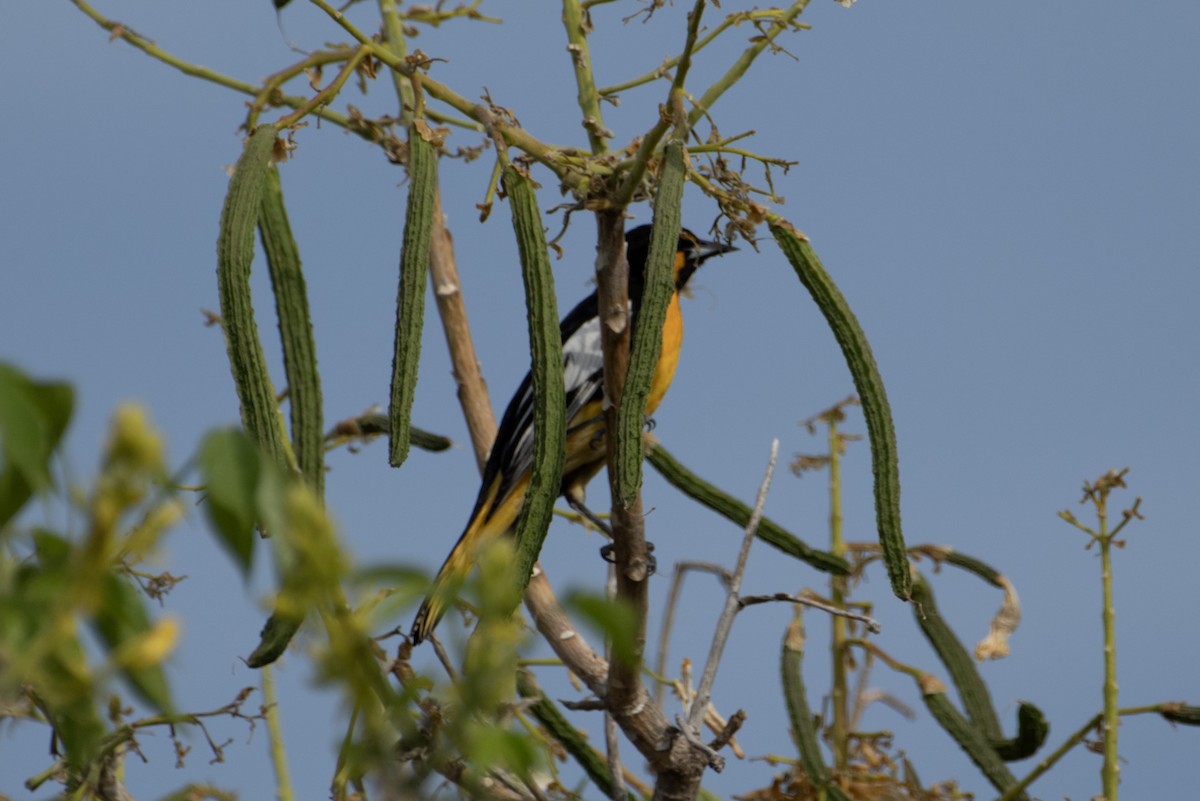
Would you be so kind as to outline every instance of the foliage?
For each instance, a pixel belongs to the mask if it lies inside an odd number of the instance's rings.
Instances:
[[[866,692],[849,690],[852,673],[863,683],[878,662],[913,678],[931,714],[1005,799],[1027,798],[1024,789],[1103,720],[1105,796],[1116,801],[1118,715],[1153,711],[1176,723],[1195,723],[1194,708],[1172,703],[1122,710],[1117,706],[1110,556],[1116,533],[1139,513],[1136,503],[1110,531],[1106,503],[1125,473],[1109,474],[1084,489],[1101,522],[1096,532],[1063,514],[1098,542],[1102,554],[1107,677],[1103,712],[1020,780],[1005,763],[1034,756],[1046,739],[1049,725],[1033,703],[1021,704],[1015,736],[1007,738],[970,654],[937,610],[931,586],[913,567],[921,560],[961,567],[1003,591],[1003,605],[975,658],[1002,656],[1020,613],[1015,591],[999,571],[969,556],[933,546],[907,547],[901,531],[896,439],[883,381],[862,328],[807,238],[772,208],[771,170],[788,162],[746,151],[720,133],[712,107],[784,33],[798,29],[807,0],[782,8],[733,11],[703,33],[704,0],[692,7],[677,57],[621,86],[596,87],[587,42],[598,1],[564,0],[563,19],[587,148],[545,143],[491,98],[479,105],[436,79],[437,59],[407,46],[417,26],[485,19],[477,4],[398,7],[394,0],[378,0],[381,35],[370,34],[324,0],[311,0],[350,40],[307,55],[254,85],[188,64],[81,0],[71,2],[121,40],[174,67],[252,97],[244,126],[248,136],[222,208],[217,265],[221,318],[244,428],[209,432],[192,461],[202,481],[202,506],[215,540],[245,576],[265,546],[277,580],[271,614],[248,664],[264,670],[265,701],[256,713],[243,713],[249,689],[219,709],[192,714],[176,710],[164,665],[179,637],[179,622],[149,605],[179,579],[143,568],[183,512],[181,478],[170,473],[161,438],[137,406],[117,409],[97,477],[76,499],[55,482],[52,459],[71,418],[72,390],[0,365],[0,537],[8,548],[0,571],[0,698],[10,717],[42,723],[52,731],[53,764],[27,782],[31,790],[55,779],[72,798],[121,798],[123,758],[147,729],[199,728],[218,759],[223,745],[207,735],[205,720],[223,716],[267,723],[280,799],[292,797],[268,671],[309,619],[320,624],[303,645],[321,677],[341,693],[348,711],[332,789],[334,799],[424,795],[445,780],[469,797],[537,798],[585,796],[593,788],[611,797],[696,798],[707,769],[722,770],[745,712],[723,719],[709,701],[721,654],[738,613],[758,603],[785,602],[798,609],[779,654],[781,686],[797,749],[775,781],[749,798],[961,798],[953,780],[927,788],[888,737],[859,731]],[[535,397],[537,462],[515,543],[499,542],[475,555],[480,569],[457,605],[476,626],[462,653],[448,653],[434,641],[447,681],[414,671],[407,639],[390,656],[372,634],[424,587],[410,572],[392,571],[388,590],[354,594],[384,570],[355,572],[323,503],[322,393],[300,257],[288,223],[279,171],[299,130],[314,117],[354,133],[409,170],[408,205],[399,275],[391,405],[385,422],[371,415],[335,428],[328,439],[387,433],[394,467],[427,438],[411,420],[428,271],[440,286],[459,283],[438,242],[446,236],[438,205],[438,158],[495,153],[481,208],[488,215],[497,195],[508,201],[520,247]],[[725,602],[699,683],[667,677],[665,648],[675,610],[668,608],[656,670],[646,670],[648,548],[641,505],[642,411],[658,355],[684,181],[701,189],[715,207],[718,234],[749,240],[764,222],[834,333],[861,398],[871,452],[878,540],[846,543],[841,534],[840,461],[849,437],[837,431],[848,402],[818,416],[829,433],[829,453],[800,463],[829,467],[832,511],[828,552],[807,544],[761,515],[777,455],[774,451],[753,509],[700,479],[651,442],[649,460],[683,492],[745,527],[736,567],[702,566],[722,579]],[[551,174],[568,198],[563,226],[574,212],[593,212],[598,224],[597,276],[606,387],[614,569],[612,598],[577,594],[560,606],[536,561],[560,487],[564,437],[561,342],[545,231],[534,192],[534,170]],[[898,661],[879,644],[869,606],[852,600],[852,588],[874,562],[883,562],[895,596],[906,601],[958,694],[960,712],[941,678]],[[587,742],[574,718],[545,696],[522,660],[527,637],[514,611],[522,594],[535,626],[564,668],[591,692],[575,714],[603,710],[608,737],[603,753]],[[829,575],[829,597],[740,594],[747,554],[756,537]],[[462,402],[479,454],[488,451],[495,428],[461,308],[439,295],[438,308],[462,383]],[[280,330],[291,415],[286,424],[265,357],[249,279],[256,230],[266,253]],[[631,203],[655,204],[643,327],[631,338],[622,216]],[[834,667],[828,722],[815,716],[802,674],[806,645],[800,607],[816,607],[835,616],[828,651]],[[662,105],[646,110],[646,132],[620,147],[604,123],[602,105],[629,88],[663,81]],[[351,78],[365,86],[389,76],[398,99],[398,114],[373,120],[333,105]],[[693,60],[714,40],[752,29],[742,53],[715,82],[699,91],[687,84]],[[78,531],[55,531],[19,517],[38,495],[79,509]],[[649,779],[632,774],[616,754],[618,730],[647,762]],[[670,716],[646,680],[674,686],[684,709]],[[566,754],[578,763],[585,784],[569,787],[557,764]],[[606,648],[592,648],[567,614],[594,625]],[[171,797],[229,797],[217,787],[186,786]],[[483,140],[451,152],[454,128]],[[309,77],[312,96],[285,94],[285,86]],[[765,189],[745,177],[747,161],[762,165]],[[140,718],[115,694],[125,690],[148,713]],[[325,68],[337,74],[320,88]]]

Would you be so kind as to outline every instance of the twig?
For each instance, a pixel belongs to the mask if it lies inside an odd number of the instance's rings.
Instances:
[[[620,759],[618,729],[615,718],[606,707],[604,714],[604,728],[607,764],[611,778],[611,798],[615,801],[627,801],[627,792],[624,781],[624,773]],[[611,602],[615,600],[617,591],[616,568],[615,564],[610,564],[607,569],[606,598]],[[605,647],[606,651],[605,656],[612,662],[612,644],[610,639],[606,638]]]
[[[674,618],[685,574],[690,570],[710,572],[718,576],[727,587],[730,573],[718,564],[690,561],[676,563],[665,608],[656,657],[654,671],[659,676],[665,676],[670,635],[673,629]],[[658,683],[655,688],[655,702],[662,709],[663,683]]]
[[[750,547],[755,537],[777,461],[779,445],[778,439],[773,439],[769,460],[741,546],[735,570],[730,578],[725,606],[719,619],[698,689],[696,700],[690,712],[688,722],[693,730],[698,728],[711,697],[711,693],[721,655],[730,634],[739,603],[738,595],[745,571]]]
[[[146,37],[133,31],[122,24],[104,17],[84,0],[70,0],[74,5],[106,31],[148,55],[174,68],[187,75],[214,83],[254,97],[259,95],[262,88],[223,74],[211,69],[190,63],[164,50]],[[326,109],[317,109],[313,114],[325,120],[370,139],[369,135],[354,126],[348,116]],[[298,109],[308,102],[308,98],[292,96],[275,96],[271,100]]]
[[[378,0],[378,4],[383,21],[384,43],[393,53],[400,57],[407,57],[407,45],[402,24],[395,0]],[[400,124],[407,127],[412,119],[412,110],[415,106],[416,100],[412,80],[398,71],[392,70],[393,83],[400,106]],[[435,210],[435,221],[438,214]]]
[[[315,67],[318,71],[323,65],[346,61],[356,50],[347,46],[311,53],[301,60],[268,76],[264,81],[253,101],[249,104],[250,108],[245,124],[245,129],[251,131],[258,126],[258,118],[263,110],[274,103],[282,85]]]
[[[486,383],[478,361],[468,320],[450,232],[446,227],[439,190],[436,195],[430,259],[430,280],[451,359],[454,377],[458,388],[457,395],[464,414],[474,450],[478,468],[482,471],[496,433],[497,426]]]
[[[457,674],[453,663],[445,649],[435,634],[430,633],[429,638],[437,658],[443,667],[452,682],[457,681]]]
[[[722,772],[725,766],[725,759],[711,747],[699,740],[694,727],[677,714],[675,719],[678,729],[686,741],[693,747],[707,756],[709,766],[717,773]]]
[[[800,15],[810,0],[798,0],[785,11],[779,14],[766,32],[753,39],[753,44],[744,51],[726,73],[707,90],[699,99],[695,108],[688,114],[688,126],[694,126],[724,92],[730,88],[742,77],[762,51],[771,45],[778,35],[792,25],[795,17]]]
[[[343,86],[369,52],[367,48],[360,47],[348,58],[338,74],[330,84],[301,106],[275,123],[276,131],[282,131],[299,122],[303,117],[321,107],[327,105],[340,91]]]
[[[585,176],[571,174],[555,155],[563,149],[547,146],[522,128],[512,125],[496,125],[497,130],[509,145],[519,148],[552,170],[563,183],[577,189],[586,189],[587,180]],[[407,58],[401,57],[387,47],[375,41],[351,23],[340,11],[324,0],[308,0],[318,7],[362,45],[369,47],[373,55],[390,68],[410,78],[418,68]],[[478,115],[479,105],[458,94],[445,85],[425,75],[421,81],[421,87],[429,96],[447,104],[474,120],[486,124]]]
[[[1100,726],[1104,720],[1106,712],[1100,712],[1091,718],[1079,729],[1074,733],[1057,749],[1043,758],[1027,776],[1005,791],[996,801],[1011,801],[1021,795],[1025,789],[1052,767],[1075,746],[1082,742],[1088,732]],[[1134,707],[1118,710],[1118,716],[1126,716],[1150,713],[1161,713],[1164,705],[1157,704],[1148,706]]]
[[[781,12],[777,9],[766,9],[764,10],[741,11],[730,14],[707,34],[698,40],[692,50],[693,55],[703,49],[728,28],[749,20],[767,19],[775,20]],[[599,94],[606,97],[668,76],[670,70],[680,63],[682,56],[677,56],[666,60],[656,69],[633,79],[617,84],[597,89]],[[796,27],[806,28],[810,26],[798,23],[792,23]],[[585,7],[592,4],[585,2]]]
[[[629,166],[627,174],[617,191],[616,202],[621,207],[629,203],[634,196],[643,179],[651,157],[669,128],[674,125],[678,139],[684,140],[693,123],[683,112],[682,103],[684,92],[684,83],[691,64],[691,56],[695,48],[701,16],[706,0],[698,0],[688,17],[688,27],[683,50],[679,58],[679,65],[668,94],[668,113],[660,115],[654,126],[644,135],[633,160]]]
[[[607,762],[611,777],[612,792],[610,797],[615,801],[626,801],[628,795],[624,780],[624,774],[619,755],[619,746],[618,727],[612,713],[606,710],[604,716],[604,726]]]
[[[525,604],[543,637],[570,671],[581,680],[597,697],[605,697],[608,692],[609,662],[595,651],[562,610],[544,574],[536,569],[525,592]],[[616,721],[631,743],[648,762],[653,772],[659,774],[661,783],[665,771],[675,769],[681,756],[680,749],[690,750],[685,740],[676,745],[671,738],[672,727],[640,682],[635,687],[631,705],[611,709]]]
[[[835,616],[862,622],[872,634],[879,634],[882,626],[873,618],[805,596],[782,593],[740,597],[737,602],[739,609],[758,604],[774,602],[787,602],[799,604],[819,609]]]
[[[587,38],[586,16],[578,0],[563,0],[562,18],[569,42],[567,49],[572,62],[578,93],[578,103],[583,116],[583,125],[587,133],[593,154],[604,154],[607,150],[607,139],[614,135],[605,128],[599,104],[599,97],[596,88]]]
[[[744,723],[747,717],[744,710],[738,709],[725,724],[710,745],[714,750],[718,750],[731,743],[734,736]]]

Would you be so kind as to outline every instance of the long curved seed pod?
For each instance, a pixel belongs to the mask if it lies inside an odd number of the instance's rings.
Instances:
[[[217,272],[222,324],[226,338],[228,354],[244,426],[249,435],[280,465],[289,465],[288,449],[283,437],[278,410],[254,316],[249,280],[254,251],[254,235],[260,213],[270,159],[276,136],[274,126],[262,125],[251,134],[238,161],[231,179],[222,211],[218,241],[218,265]]]
[[[560,492],[565,454],[565,397],[562,344],[552,270],[535,192],[528,178],[510,165],[504,170],[503,181],[509,199],[514,231],[517,238],[526,295],[534,393],[534,465],[523,508],[517,523],[517,574],[521,588],[527,584],[548,530],[555,502]]]
[[[1169,704],[1170,708],[1160,711],[1160,715],[1167,721],[1178,724],[1192,726],[1200,726],[1200,706],[1192,706],[1181,704]]]
[[[410,450],[411,413],[418,373],[423,323],[426,282],[429,262],[437,177],[437,159],[433,144],[422,136],[423,126],[413,124],[408,129],[409,186],[403,244],[401,254],[394,353],[389,411],[390,427],[389,462],[394,467],[402,466]]]
[[[273,663],[282,655],[303,623],[303,617],[287,615],[277,611],[270,615],[260,632],[260,642],[245,660],[248,667],[257,669]]]
[[[645,269],[644,287],[630,350],[629,366],[617,416],[617,432],[615,442],[616,491],[621,502],[627,506],[632,503],[641,487],[643,476],[643,453],[641,433],[644,426],[646,402],[661,349],[663,328],[668,306],[675,289],[673,264],[681,226],[681,204],[686,171],[682,143],[672,140],[665,148],[653,216],[651,237]]]
[[[517,674],[517,689],[522,698],[532,699],[529,709],[554,740],[562,746],[578,763],[595,785],[608,797],[613,797],[612,776],[604,758],[594,750],[584,734],[574,727],[553,702],[546,698],[532,674],[525,670],[519,670]]]
[[[335,425],[333,429],[324,435],[331,448],[341,443],[344,439],[363,438],[387,434],[389,430],[389,419],[384,413],[368,412],[356,418],[351,418]],[[447,450],[453,446],[454,441],[448,437],[430,432],[415,426],[410,426],[410,442],[413,446],[432,452],[439,452]]]
[[[712,485],[687,469],[657,441],[647,452],[647,460],[667,481],[693,499],[744,528],[748,524],[752,511],[749,506]],[[831,553],[813,548],[767,517],[762,517],[756,533],[757,538],[783,552],[810,565],[816,569],[836,575],[847,575],[850,571],[850,565],[846,560]]]
[[[951,548],[944,548],[941,557],[947,563],[953,565],[973,574],[996,587],[1005,589],[1007,582],[1000,571],[975,557],[970,556]]]
[[[806,238],[782,218],[772,215],[769,219],[770,228],[777,242],[823,314],[842,350],[861,400],[871,445],[876,514],[879,539],[893,592],[902,600],[908,600],[911,594],[911,579],[901,525],[899,497],[900,489],[896,440],[891,413],[882,379],[865,335],[845,299],[826,271]]]
[[[273,165],[267,173],[258,225],[275,297],[288,390],[292,442],[299,469],[319,497],[323,497],[324,478],[323,401],[306,286],[299,253],[287,216],[278,169]]]
[[[832,783],[829,771],[823,760],[819,745],[819,735],[814,717],[808,703],[802,673],[802,664],[805,642],[805,634],[802,619],[798,611],[787,627],[781,653],[781,677],[786,708],[799,752],[801,765],[814,786],[825,791],[825,797],[831,801],[849,801],[837,785]]]
[[[1015,779],[995,749],[978,727],[969,722],[953,705],[946,695],[944,684],[931,674],[923,674],[918,680],[927,707],[934,718],[951,736],[975,763],[998,791],[1003,792],[1017,783]],[[1013,801],[1028,801],[1028,795],[1022,792]]]
[[[993,741],[992,745],[1000,757],[1007,762],[1023,760],[1033,756],[1044,743],[1049,733],[1049,723],[1039,708],[1027,702],[1021,702],[1018,712],[1018,731],[1015,738]]]
[[[1001,607],[993,617],[987,635],[975,646],[974,653],[976,660],[997,659],[1007,656],[1009,652],[1008,640],[1019,625],[1021,618],[1020,600],[1013,584],[998,570],[976,558],[957,551],[947,546],[921,545],[913,548],[911,552],[930,558],[939,564],[943,563],[950,564],[973,574],[1004,592],[1004,598]]]
[[[916,622],[946,668],[957,690],[967,717],[989,740],[998,741],[1004,738],[989,691],[969,653],[940,614],[931,588],[925,579],[918,573],[912,585],[912,609]]]
[[[282,292],[274,269],[294,256],[295,246],[291,242],[292,256],[281,255],[282,239],[292,240],[284,216],[282,230],[278,224],[283,202],[271,198],[269,160],[277,135],[273,125],[262,125],[252,133],[235,168],[222,213],[218,247],[218,282],[222,322],[245,430],[276,463],[287,468],[297,467],[290,442],[286,439],[255,320],[249,282],[256,228],[272,206],[263,236],[269,260],[273,251],[276,264],[271,266],[282,332],[285,307],[284,298],[295,296],[289,289]],[[250,658],[254,667],[275,661],[299,628],[303,620],[273,612],[263,631],[272,633],[269,644],[265,636]],[[319,416],[315,422],[318,437],[316,463],[319,469],[323,456],[319,439],[321,424]],[[305,454],[311,470],[312,451]],[[288,349],[288,333],[284,333],[284,349]],[[293,398],[293,427],[297,407]]]

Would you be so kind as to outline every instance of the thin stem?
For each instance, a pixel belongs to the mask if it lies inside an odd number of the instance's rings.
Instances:
[[[832,616],[860,622],[872,633],[878,633],[883,629],[878,621],[864,614],[853,612],[846,608],[836,606],[806,595],[794,595],[781,592],[767,595],[747,596],[741,596],[738,601],[739,611],[744,608],[760,604],[776,602],[782,602],[805,606],[823,611]]]
[[[1084,740],[1088,733],[1100,725],[1107,715],[1106,711],[1097,714],[1091,718],[1056,749],[1041,760],[1029,774],[1015,785],[1007,789],[996,801],[1012,801],[1018,797],[1035,781],[1049,770],[1074,747]],[[1117,716],[1128,716],[1152,713],[1161,713],[1166,705],[1156,704],[1117,710]]]
[[[570,172],[564,165],[558,155],[563,148],[549,146],[532,136],[524,129],[497,121],[491,126],[503,137],[506,143],[523,151],[553,171],[564,184],[582,191],[586,189],[587,177]],[[344,15],[325,0],[308,0],[318,7],[361,44],[370,48],[372,54],[391,69],[411,78],[419,68],[366,35],[349,21]],[[447,104],[461,113],[487,126],[488,109],[456,93],[448,87],[425,74],[421,79],[421,88],[431,97]]]
[[[280,801],[292,801],[295,797],[290,780],[275,688],[273,669],[272,665],[265,665],[261,670],[261,680],[266,721],[271,762],[276,778],[276,798]]]
[[[106,18],[94,9],[84,0],[69,0],[79,9],[115,38],[119,38],[150,56],[190,76],[199,78],[257,98],[263,88],[203,67],[192,64],[169,53],[141,35],[127,28],[120,23]],[[318,108],[312,113],[317,117],[373,141],[373,137],[368,129],[355,125],[346,115],[324,108]],[[300,108],[309,102],[309,98],[287,95],[271,97],[272,102],[293,108]]]
[[[1115,612],[1113,597],[1112,562],[1111,556],[1112,537],[1108,529],[1106,498],[1102,496],[1096,502],[1100,531],[1099,543],[1102,569],[1102,590],[1103,600],[1102,619],[1104,643],[1104,666],[1105,670],[1103,691],[1104,705],[1104,724],[1103,731],[1104,759],[1102,767],[1102,782],[1105,801],[1117,801],[1119,780],[1118,727],[1119,723],[1118,692],[1116,669]]]
[[[668,129],[674,124],[677,138],[684,141],[691,124],[683,112],[684,83],[691,64],[691,56],[696,45],[701,16],[706,0],[698,0],[688,18],[688,27],[683,50],[678,60],[679,65],[668,96],[669,114],[661,114],[653,127],[644,135],[641,143],[616,194],[616,203],[619,209],[625,207],[633,198],[645,175],[651,158]]]
[[[407,46],[399,14],[395,0],[377,0],[384,23],[385,44],[392,53],[401,58],[407,57]],[[400,106],[400,122],[406,128],[411,121],[416,100],[411,79],[398,71],[392,70],[393,81]]]
[[[846,621],[842,616],[834,616],[832,620],[832,711],[833,715],[831,741],[835,770],[840,773],[846,770],[848,758],[847,752],[848,720]],[[830,534],[830,550],[835,556],[845,557],[846,548],[843,538],[843,521],[840,476],[841,450],[842,441],[837,429],[837,415],[831,413],[827,418],[829,450]],[[830,581],[831,598],[835,607],[845,608],[845,577],[831,576]]]
[[[742,11],[730,14],[707,34],[697,41],[692,53],[698,53],[714,40],[723,32],[729,28],[749,20],[776,19],[780,13],[776,8],[766,10]],[[666,60],[656,69],[622,83],[600,88],[596,91],[602,96],[608,96],[667,77],[670,70],[679,64],[683,55]],[[592,4],[584,2],[585,8]],[[796,27],[809,27],[803,24]]]
[[[110,32],[114,38],[120,38],[149,55],[191,76],[201,78],[246,94],[256,95],[260,91],[258,87],[207,68],[198,66],[185,61],[161,49],[150,40],[126,27],[121,23],[105,18],[84,0],[70,0],[73,4],[105,30]]]
[[[275,123],[276,130],[283,131],[320,107],[328,104],[340,91],[342,87],[365,57],[370,53],[367,47],[359,47],[346,62],[333,81],[304,104],[288,115],[282,118]]]
[[[607,140],[612,134],[605,128],[599,102],[599,95],[596,89],[587,37],[586,15],[578,0],[563,0],[562,20],[568,37],[568,52],[571,58],[578,92],[577,101],[583,116],[583,122],[593,154],[599,155],[607,151]]]
[[[898,672],[903,673],[919,680],[927,672],[900,662],[892,657],[872,642],[864,639],[853,638],[847,640],[847,646],[856,646],[862,648],[882,661],[892,669]]]
[[[350,771],[350,761],[354,740],[354,732],[357,724],[360,708],[356,705],[351,709],[347,728],[340,747],[335,767],[335,772],[331,787],[331,794],[334,801],[347,801],[347,789],[351,780]]]
[[[332,63],[343,62],[354,55],[356,49],[347,47],[315,52],[303,59],[267,77],[250,105],[250,109],[245,125],[246,130],[252,130],[258,126],[258,119],[263,110],[277,100],[276,94],[284,84],[313,68],[319,68]]]
[[[704,114],[708,112],[719,98],[741,78],[764,49],[771,45],[777,36],[791,26],[793,20],[803,12],[810,0],[797,0],[789,9],[777,15],[774,22],[765,33],[755,38],[753,42],[722,77],[712,85],[700,98],[688,119],[689,126],[694,126]]]

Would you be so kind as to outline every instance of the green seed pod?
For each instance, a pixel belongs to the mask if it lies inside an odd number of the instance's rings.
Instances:
[[[654,210],[651,237],[645,269],[644,288],[630,350],[629,365],[618,411],[615,444],[616,489],[621,502],[627,506],[633,503],[641,487],[643,476],[643,453],[641,433],[644,423],[646,401],[660,354],[663,328],[670,299],[675,292],[673,266],[681,228],[681,203],[686,170],[682,144],[674,140],[665,147]]]
[[[553,276],[535,191],[529,179],[510,165],[503,175],[519,251],[527,303],[534,397],[534,467],[522,510],[517,522],[517,576],[522,588],[527,584],[547,533],[556,499],[560,493],[565,455],[565,395],[562,346]]]
[[[928,709],[935,719],[971,758],[997,790],[1002,793],[1017,782],[992,745],[979,729],[971,723],[957,710],[946,696],[944,685],[932,675],[924,674],[918,680]],[[1018,794],[1013,801],[1029,801],[1027,793]]]
[[[1168,704],[1169,709],[1165,709],[1159,713],[1163,718],[1173,723],[1191,726],[1200,726],[1200,707],[1181,704]]]
[[[979,674],[969,653],[940,614],[931,587],[918,572],[913,583],[912,608],[916,622],[946,668],[957,690],[964,709],[969,719],[989,740],[1000,741],[1003,735],[987,686]]]
[[[218,241],[218,265],[217,272],[222,324],[226,338],[228,354],[245,429],[266,453],[281,466],[290,467],[289,451],[282,433],[279,412],[256,325],[249,282],[254,250],[254,237],[267,180],[269,161],[276,138],[274,126],[262,125],[251,134],[231,178],[221,217]]]
[[[789,623],[783,642],[781,657],[781,675],[786,707],[804,771],[816,786],[827,785],[830,776],[821,754],[816,723],[808,703],[802,673],[802,663],[805,641],[802,619],[798,615]]]
[[[1049,733],[1049,725],[1040,709],[1030,703],[1021,702],[1018,712],[1018,732],[1015,738],[993,741],[993,746],[1001,758],[1006,762],[1023,760],[1033,756],[1044,743]]]
[[[323,402],[305,280],[298,249],[291,230],[284,203],[278,167],[272,166],[268,171],[261,206],[258,226],[275,297],[288,390],[292,441],[299,469],[319,497],[323,497],[324,475]]]
[[[845,299],[824,268],[807,239],[784,220],[775,217],[768,222],[775,239],[823,314],[843,352],[861,401],[871,445],[877,527],[884,560],[894,593],[904,601],[911,596],[911,576],[902,532],[899,501],[900,489],[896,440],[891,413],[882,379],[865,335]]]
[[[391,426],[389,460],[392,467],[399,467],[406,460],[410,447],[411,413],[418,373],[423,323],[426,282],[430,255],[437,180],[437,157],[433,145],[422,136],[418,125],[414,124],[408,130],[409,160],[409,187],[403,243],[401,255],[389,417]]]

